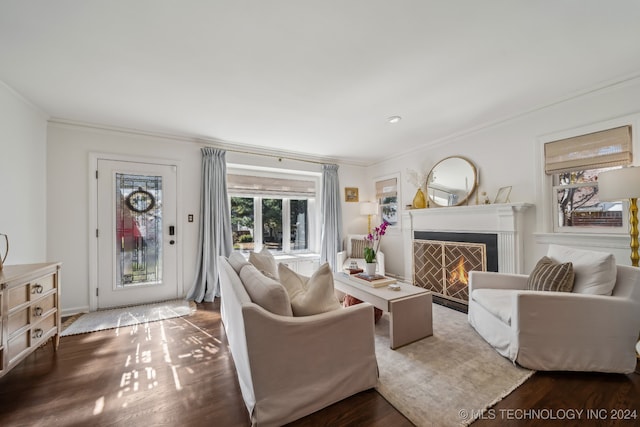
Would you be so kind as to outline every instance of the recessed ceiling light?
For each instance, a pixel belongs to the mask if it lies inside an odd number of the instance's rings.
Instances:
[[[392,124],[396,124],[400,122],[402,118],[399,116],[392,116],[387,119],[388,123]]]

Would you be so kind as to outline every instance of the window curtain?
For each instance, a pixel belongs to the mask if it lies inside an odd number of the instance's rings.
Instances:
[[[218,260],[219,255],[229,256],[233,249],[229,202],[227,194],[226,151],[207,147],[202,149],[202,178],[200,208],[200,217],[198,247],[198,258],[196,268],[196,278],[187,296],[188,300],[212,302],[216,296],[220,296],[219,290],[218,273],[219,269]]]
[[[338,165],[324,164],[323,169],[322,190],[321,203],[322,226],[321,241],[321,252],[320,263],[328,262],[333,271],[337,271],[336,258],[338,252],[342,250],[341,246],[342,240],[342,224],[340,192],[338,173]]]

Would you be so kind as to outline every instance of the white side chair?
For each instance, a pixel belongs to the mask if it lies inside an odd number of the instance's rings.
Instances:
[[[524,367],[535,370],[556,371],[584,371],[632,373],[636,365],[635,347],[640,329],[640,268],[616,265],[612,255],[551,245],[548,257],[559,263],[572,262],[575,278],[573,292],[563,292],[526,290],[529,276],[525,275],[471,271],[470,276],[468,321],[474,328],[497,352]],[[605,258],[598,259],[599,254]]]
[[[345,250],[337,253],[337,264],[342,271],[350,267],[351,261],[355,261],[360,269],[364,269],[366,263],[364,257],[363,249],[366,243],[366,234],[351,234],[346,237],[344,244]],[[385,275],[385,263],[384,254],[379,250],[376,255],[376,274]]]

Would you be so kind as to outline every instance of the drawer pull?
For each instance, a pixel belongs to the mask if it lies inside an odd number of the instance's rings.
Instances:
[[[43,286],[40,284],[35,284],[33,287],[31,294],[32,292],[32,294],[36,293],[41,294],[43,291]]]
[[[42,316],[43,313],[43,309],[40,307],[35,307],[34,311],[34,315],[37,316]]]
[[[40,328],[38,328],[33,331],[32,336],[34,338],[38,338],[42,337],[43,333],[43,330]]]

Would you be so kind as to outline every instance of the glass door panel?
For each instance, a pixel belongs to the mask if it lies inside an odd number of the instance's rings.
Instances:
[[[138,175],[116,173],[116,207],[116,224],[115,228],[116,236],[116,287],[120,288],[129,286],[158,284],[162,282],[162,249],[163,245],[162,224],[162,176]]]
[[[103,159],[98,159],[97,200],[97,273],[98,285],[96,291],[98,309],[162,301],[178,297],[181,293],[178,269],[178,250],[179,240],[177,218],[177,167],[170,165]]]

